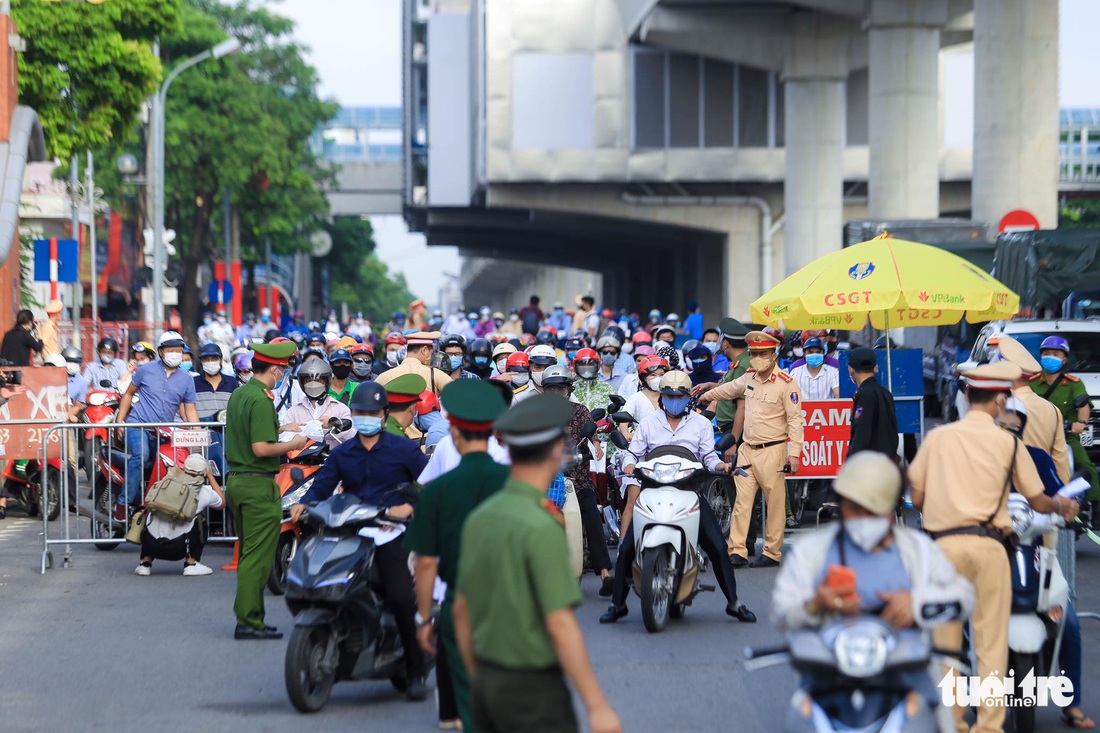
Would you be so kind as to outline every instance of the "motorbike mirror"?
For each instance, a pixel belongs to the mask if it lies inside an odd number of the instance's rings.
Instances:
[[[622,407],[626,404],[626,399],[620,395],[616,394],[612,394],[609,398],[609,406],[615,406],[612,408],[616,410]]]
[[[624,450],[628,448],[629,442],[625,437],[618,429],[614,429],[609,434],[611,442],[617,447]]]
[[[414,484],[410,483],[403,483],[397,487],[397,492],[406,502],[415,506],[418,502],[420,497],[420,492]]]
[[[1078,409],[1090,405],[1090,399],[1088,395],[1079,395],[1074,401],[1074,407]]]
[[[598,422],[602,420],[606,417],[607,413],[605,409],[601,408],[597,408],[591,412],[591,420],[594,422]]]
[[[937,623],[955,620],[961,618],[963,610],[960,602],[955,601],[944,603],[926,603],[921,606],[921,615],[924,621]]]
[[[736,438],[731,434],[726,434],[716,442],[715,447],[717,453],[724,453],[736,443]]]
[[[104,379],[99,382],[99,386],[105,388],[111,388],[113,387],[112,383],[108,380]]]
[[[623,411],[612,413],[612,420],[616,423],[633,423],[634,419],[630,412]]]
[[[348,419],[340,419],[335,421],[331,432],[340,433],[348,431],[352,428],[352,421]]]
[[[587,422],[582,429],[579,436],[581,440],[591,439],[596,434],[598,427],[595,422]]]

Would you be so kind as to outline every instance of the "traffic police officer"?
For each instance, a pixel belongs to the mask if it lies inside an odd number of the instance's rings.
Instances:
[[[418,332],[409,334],[406,339],[407,354],[401,364],[386,371],[377,377],[377,381],[384,386],[394,379],[406,374],[417,374],[423,378],[437,396],[452,380],[445,372],[430,366],[434,350],[434,345],[442,336],[439,331],[433,332]]]
[[[1100,484],[1097,469],[1081,443],[1081,434],[1088,425],[1090,410],[1088,393],[1080,379],[1066,371],[1070,348],[1068,342],[1060,336],[1048,336],[1040,346],[1040,361],[1042,372],[1032,377],[1030,384],[1035,392],[1052,403],[1060,410],[1065,425],[1066,443],[1073,456],[1075,468],[1086,470],[1091,487],[1086,496],[1089,502],[1100,501]]]
[[[1071,520],[1077,513],[1077,503],[1061,497],[1048,498],[1030,455],[1015,436],[997,427],[994,420],[1003,410],[1014,383],[1022,375],[1019,367],[1004,360],[980,366],[964,373],[969,410],[963,419],[936,428],[927,434],[909,469],[913,505],[923,512],[924,527],[959,571],[974,587],[976,598],[972,619],[973,641],[980,677],[1006,674],[1008,659],[1008,623],[1011,610],[1012,583],[1005,538],[1013,531],[1006,504],[1011,486],[1039,513],[1061,513]],[[1003,730],[1005,707],[979,707],[973,732],[988,733]],[[935,647],[958,650],[962,641],[962,624],[954,621],[934,629]],[[963,718],[967,708],[954,708],[957,729],[967,730]]]
[[[451,438],[462,457],[458,466],[431,481],[424,487],[411,525],[405,537],[404,545],[416,554],[416,573],[418,640],[426,653],[437,654],[432,642],[433,630],[430,622],[434,581],[437,576],[445,582],[447,587],[440,618],[438,662],[449,669],[458,710],[464,730],[474,731],[470,702],[469,681],[455,638],[453,607],[462,527],[468,515],[483,501],[501,489],[508,477],[509,467],[495,462],[488,452],[488,443],[495,421],[506,409],[499,391],[485,381],[457,380],[444,389],[441,400],[449,416]]]
[[[570,403],[559,395],[539,393],[502,414],[494,426],[511,451],[512,466],[505,487],[470,513],[462,532],[454,616],[457,641],[471,681],[473,723],[479,733],[511,733],[515,731],[576,731],[578,727],[564,671],[587,707],[589,728],[594,733],[620,732],[620,722],[605,698],[589,663],[582,635],[572,609],[582,598],[570,564],[561,513],[545,496],[552,479],[561,471]],[[555,649],[570,649],[570,654],[559,659]]]
[[[1061,413],[1057,407],[1041,397],[1030,387],[1029,380],[1042,371],[1041,366],[1020,342],[1009,336],[1001,336],[998,347],[1000,358],[1021,367],[1022,376],[1015,382],[1012,394],[1023,402],[1027,410],[1028,418],[1024,426],[1022,438],[1025,444],[1045,451],[1052,458],[1062,483],[1068,483],[1071,477],[1066,440]]]
[[[746,475],[735,474],[736,498],[730,530],[728,549],[735,567],[774,567],[780,564],[784,536],[786,495],[785,472],[797,473],[803,444],[804,426],[799,389],[796,381],[777,366],[777,350],[781,340],[760,331],[751,331],[745,337],[749,352],[751,368],[740,377],[701,394],[698,401],[702,405],[714,400],[745,398],[744,438],[738,450],[736,464]],[[765,544],[762,555],[748,563],[746,542],[755,495],[763,489],[766,510]]]
[[[385,386],[389,403],[389,413],[386,424],[386,431],[399,436],[419,441],[423,436],[413,425],[416,414],[416,407],[421,395],[427,388],[427,383],[421,375],[409,373],[398,377],[389,381]]]
[[[234,606],[237,622],[234,639],[279,639],[283,634],[264,623],[263,593],[274,559],[282,518],[280,494],[274,479],[279,469],[279,456],[306,447],[308,440],[300,435],[288,442],[277,442],[280,428],[271,390],[287,370],[289,358],[298,350],[293,342],[283,339],[279,342],[253,345],[253,378],[233,392],[227,406],[225,438],[228,475],[226,495],[232,510],[239,539],[239,553],[236,596]]]

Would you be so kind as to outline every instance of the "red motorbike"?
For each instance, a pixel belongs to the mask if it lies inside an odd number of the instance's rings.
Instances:
[[[44,472],[39,461],[34,459],[25,461],[12,460],[7,462],[0,477],[4,479],[4,493],[23,508],[29,516],[38,516],[41,510],[44,494],[47,520],[53,521],[59,516],[61,508],[62,472],[62,464],[60,458],[49,458]],[[70,495],[75,494],[76,476],[69,470],[69,479]]]

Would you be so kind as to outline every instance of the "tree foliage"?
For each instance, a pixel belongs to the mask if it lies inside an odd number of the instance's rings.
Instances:
[[[161,75],[161,65],[150,47],[155,38],[178,30],[184,0],[114,0],[101,4],[44,2],[40,0],[11,0],[11,15],[28,48],[19,57],[20,102],[36,109],[41,120],[50,154],[67,161],[71,153],[95,148],[132,133],[142,104],[154,92]]]
[[[1100,199],[1088,198],[1071,199],[1064,202],[1060,211],[1058,226],[1063,229],[1100,228]]]
[[[352,311],[362,312],[366,318],[376,325],[388,322],[393,312],[406,310],[408,303],[414,299],[402,274],[393,276],[376,255],[373,229],[369,221],[356,217],[336,217],[326,227],[333,238],[333,249],[327,260],[333,280],[332,293],[333,304],[347,303]]]

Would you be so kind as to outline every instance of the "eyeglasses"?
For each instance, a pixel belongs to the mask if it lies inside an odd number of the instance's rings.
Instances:
[[[354,364],[363,364],[368,365],[372,364],[372,360],[363,358],[357,358],[352,360]]]
[[[607,350],[599,352],[602,355],[608,355],[617,356],[619,352],[612,350]]]

